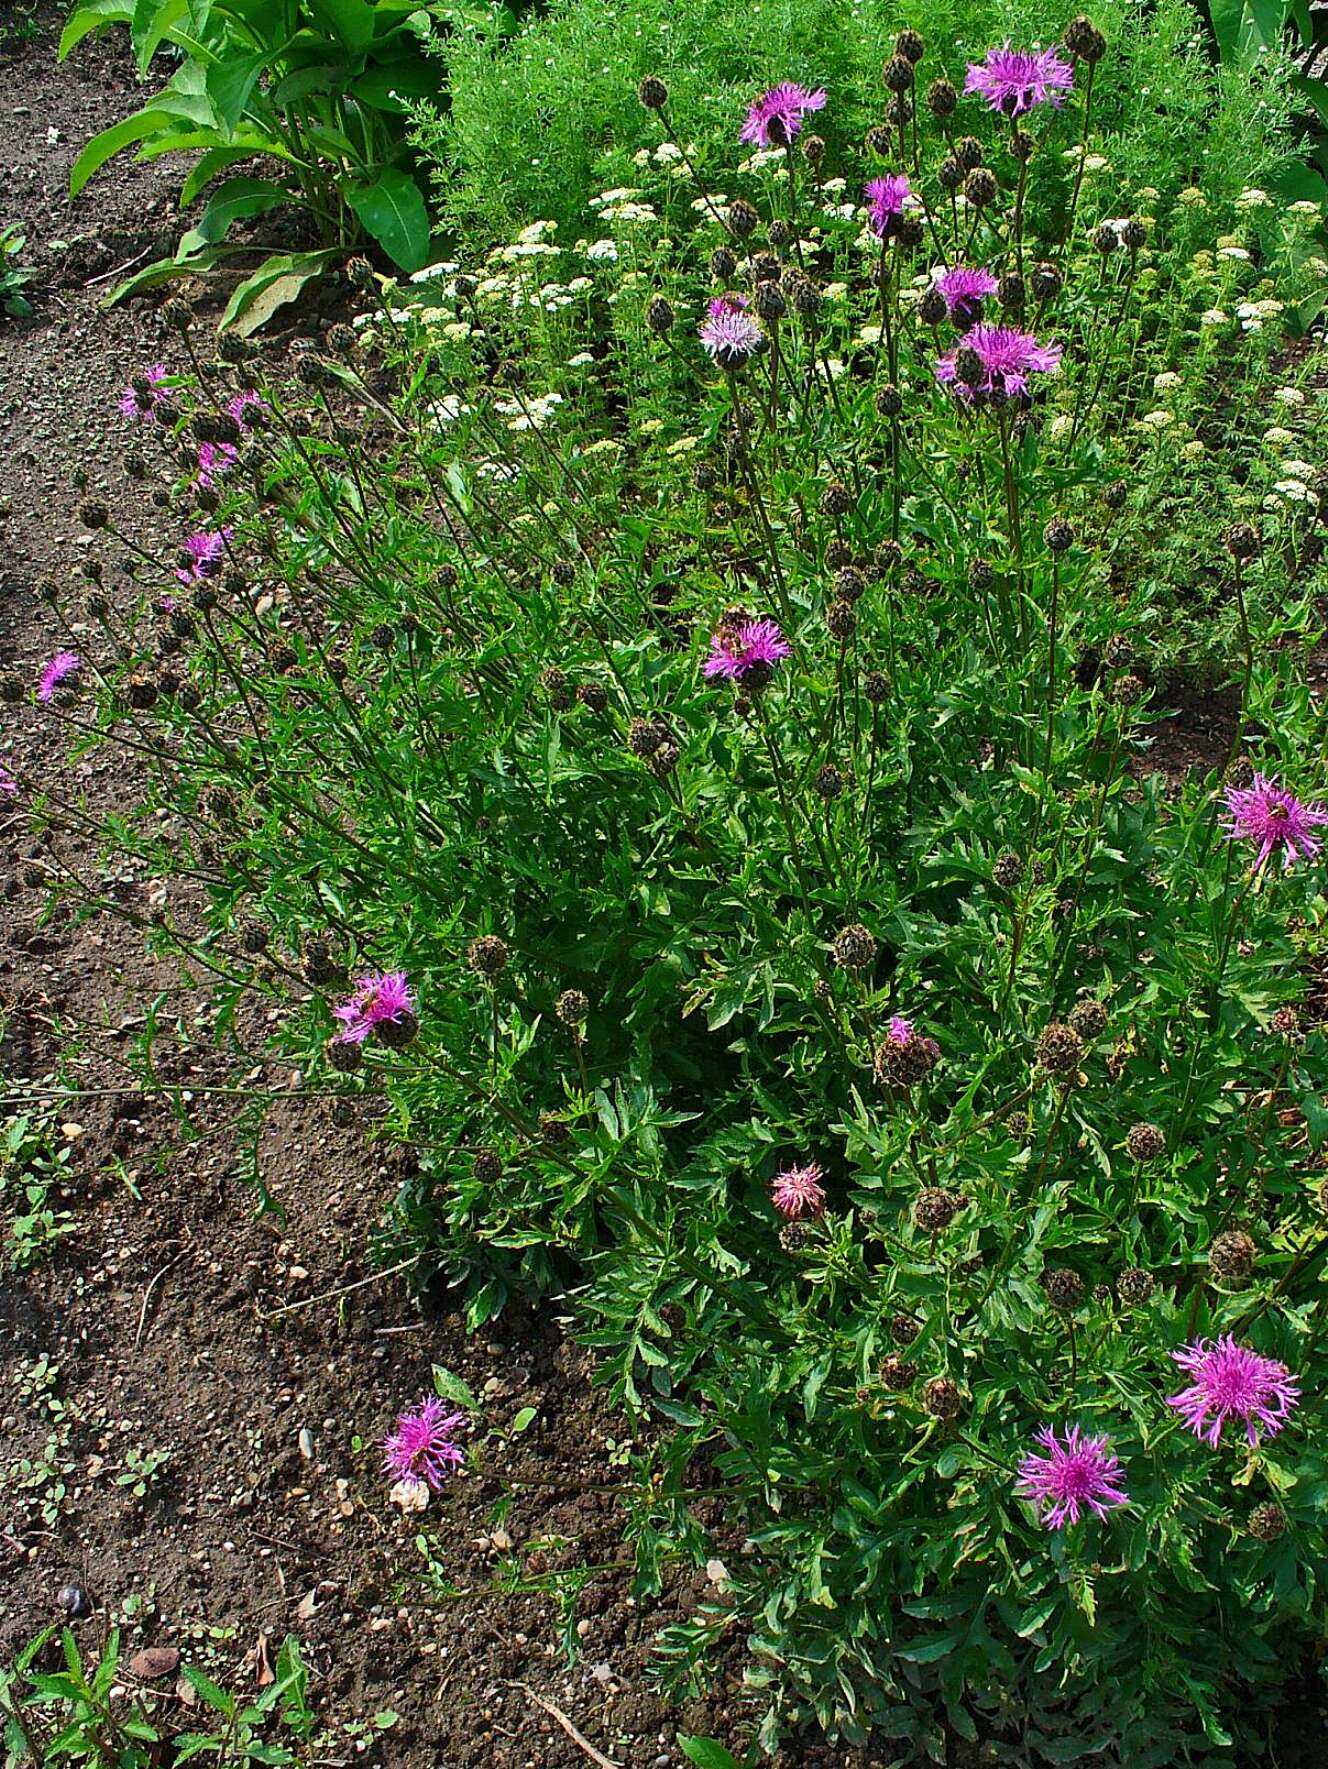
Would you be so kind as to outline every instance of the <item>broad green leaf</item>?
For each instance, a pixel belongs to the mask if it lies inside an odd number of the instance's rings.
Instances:
[[[212,1681],[202,1672],[191,1666],[182,1666],[181,1676],[212,1708],[229,1719],[236,1713],[237,1705],[235,1698]]]
[[[267,62],[266,55],[259,53],[250,56],[231,58],[210,68],[207,74],[207,93],[218,118],[228,137],[234,135],[257,81]]]
[[[235,290],[219,324],[219,330],[233,329],[243,336],[248,336],[263,326],[281,306],[296,298],[307,284],[325,271],[338,254],[334,249],[272,256]]]
[[[700,1769],[741,1769],[738,1760],[715,1739],[678,1735],[677,1743],[688,1759]]]
[[[189,16],[189,0],[139,0],[134,8],[131,29],[131,40],[141,73],[146,73],[154,55],[173,28]]]
[[[410,56],[397,61],[379,63],[351,83],[349,89],[354,97],[373,108],[391,113],[402,113],[407,108],[396,95],[412,100],[440,97],[442,87],[440,66],[419,56]]]
[[[266,180],[243,176],[228,180],[214,191],[199,222],[181,241],[176,253],[177,259],[181,259],[202,247],[221,241],[236,221],[266,212],[291,200],[289,191]]]
[[[123,149],[163,128],[165,117],[155,108],[145,107],[101,131],[86,144],[71,167],[69,186],[71,198],[76,197],[96,171]]]
[[[518,1411],[512,1422],[512,1430],[514,1434],[524,1432],[533,1422],[537,1416],[537,1409],[529,1406]]]
[[[364,50],[373,39],[375,27],[375,9],[364,0],[309,0],[309,10],[348,47],[354,50]]]
[[[464,1381],[442,1365],[433,1364],[432,1373],[435,1392],[439,1397],[473,1411],[479,1411],[478,1402]]]
[[[135,10],[131,0],[87,0],[70,15],[63,29],[58,48],[58,59],[63,60],[82,39],[92,32],[110,24],[131,22]]]
[[[128,297],[183,275],[196,275],[211,268],[231,253],[246,250],[242,247],[227,248],[219,247],[205,250],[187,259],[165,258],[154,261],[117,286],[105,300],[104,306],[110,308]]]
[[[421,269],[428,260],[430,230],[427,209],[418,186],[410,175],[398,169],[388,168],[383,171],[373,185],[352,187],[347,192],[347,200],[363,227],[382,247],[401,270],[411,272]]]

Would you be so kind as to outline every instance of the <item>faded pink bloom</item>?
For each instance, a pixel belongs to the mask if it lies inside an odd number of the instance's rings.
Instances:
[[[376,1026],[384,1022],[398,1023],[404,1015],[413,1011],[416,1001],[405,972],[386,973],[373,972],[357,979],[353,996],[333,1010],[334,1017],[343,1023],[344,1029],[338,1036],[338,1042],[359,1043],[366,1039]]]
[[[198,448],[198,473],[196,483],[201,488],[210,489],[220,477],[228,471],[238,458],[238,451],[234,445],[227,443],[214,443],[204,441]]]
[[[786,1169],[777,1174],[772,1184],[771,1196],[775,1208],[788,1219],[795,1219],[804,1214],[818,1216],[824,1211],[825,1193],[822,1183],[823,1171],[819,1164],[812,1162],[805,1166]]]
[[[82,659],[78,653],[71,651],[63,651],[56,654],[45,666],[40,676],[37,697],[42,703],[51,701],[59,685],[79,671],[82,666]]]
[[[1103,1519],[1109,1507],[1128,1502],[1128,1496],[1119,1486],[1123,1473],[1118,1459],[1110,1450],[1110,1439],[1104,1435],[1084,1437],[1077,1425],[1067,1428],[1062,1438],[1050,1426],[1035,1433],[1035,1440],[1048,1452],[1044,1455],[1026,1453],[1019,1466],[1018,1494],[1035,1506],[1046,1529],[1059,1529],[1079,1521],[1082,1506]]]
[[[740,134],[740,140],[764,148],[784,146],[793,141],[801,130],[804,115],[824,108],[827,96],[824,89],[810,90],[796,83],[784,82],[767,91],[752,104]]]
[[[1039,104],[1049,102],[1059,109],[1074,83],[1073,67],[1052,49],[1041,51],[1013,50],[1008,41],[1002,46],[988,51],[982,63],[969,64],[964,89],[966,94],[981,94],[992,110],[1006,117],[1016,117]]]
[[[445,1415],[442,1401],[430,1396],[417,1407],[400,1412],[395,1429],[384,1438],[384,1468],[397,1480],[426,1484],[435,1491],[442,1489],[446,1473],[464,1463],[464,1455],[451,1436],[466,1422],[462,1412]]]
[[[703,675],[707,678],[741,679],[755,668],[768,670],[791,655],[791,648],[785,640],[777,623],[768,619],[743,623],[736,627],[722,626],[712,637],[710,653],[703,666]]]
[[[999,282],[989,270],[957,266],[945,269],[935,279],[935,286],[944,298],[950,319],[962,330],[967,330],[981,319],[983,299],[995,293]]]
[[[1166,1399],[1166,1404],[1178,1410],[1189,1430],[1212,1447],[1217,1445],[1227,1419],[1243,1423],[1250,1446],[1258,1445],[1257,1422],[1269,1437],[1278,1434],[1299,1401],[1300,1391],[1285,1365],[1237,1343],[1231,1334],[1216,1340],[1200,1340],[1169,1355],[1194,1380],[1191,1386]]]
[[[943,384],[952,385],[955,392],[965,400],[1020,397],[1028,393],[1030,374],[1057,372],[1063,353],[1059,345],[1040,343],[1033,335],[1008,327],[991,327],[978,324],[970,330],[959,345],[939,358],[935,366],[935,378]],[[978,359],[985,376],[977,386],[971,386],[956,375],[959,352],[972,351]]]
[[[14,797],[18,791],[18,782],[12,773],[9,765],[4,759],[0,759],[0,796],[7,797]]]
[[[182,563],[174,574],[181,584],[190,585],[216,575],[228,544],[233,534],[233,528],[227,526],[218,531],[200,531],[187,537],[182,550]]]
[[[227,404],[225,409],[230,416],[245,429],[257,428],[270,411],[270,405],[253,389],[246,389],[234,396]]]
[[[1317,803],[1305,804],[1270,778],[1256,772],[1251,788],[1241,789],[1229,786],[1224,790],[1231,821],[1225,827],[1228,840],[1249,840],[1259,848],[1254,870],[1261,870],[1279,847],[1283,854],[1283,870],[1289,870],[1298,856],[1310,860],[1320,852],[1321,841],[1310,833],[1313,827],[1328,824],[1328,809]]]
[[[898,1046],[902,1046],[910,1042],[914,1035],[914,1027],[913,1022],[903,1016],[895,1015],[890,1018],[887,1028],[887,1037],[890,1042]]]
[[[118,410],[125,418],[138,421],[148,421],[156,415],[158,407],[167,401],[168,395],[164,384],[171,374],[166,364],[158,362],[150,365],[131,381],[118,400]]]
[[[763,347],[766,341],[765,331],[757,317],[748,312],[748,299],[745,295],[726,293],[712,300],[697,332],[704,348],[721,369],[730,370],[738,368]]]
[[[907,176],[903,174],[892,174],[870,180],[863,188],[869,207],[868,223],[872,231],[883,241],[891,239],[898,233],[905,211],[920,207],[919,201],[912,193]]]

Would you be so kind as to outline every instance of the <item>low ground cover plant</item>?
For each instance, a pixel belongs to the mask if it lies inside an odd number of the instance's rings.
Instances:
[[[99,833],[109,855],[169,884],[165,908],[141,916],[79,867],[64,835],[88,833],[77,800],[9,769],[46,838],[31,879],[88,910],[128,913],[216,999],[220,1039],[292,1065],[339,1120],[375,1105],[414,1154],[393,1209],[396,1239],[461,1288],[477,1325],[519,1291],[570,1303],[625,1409],[654,1427],[628,1516],[646,1584],[669,1556],[713,1554],[691,1500],[721,1491],[743,1534],[711,1605],[664,1640],[662,1665],[679,1688],[744,1642],[747,1682],[768,1692],[761,1747],[808,1723],[910,1759],[1230,1765],[1265,1743],[1278,1688],[1322,1638],[1324,1209],[1325,719],[1304,667],[1322,636],[1318,358],[1284,330],[1326,275],[1316,209],[1250,185],[1230,199],[1115,176],[1093,135],[1109,45],[1083,17],[1052,47],[997,44],[963,63],[905,30],[890,47],[869,136],[831,151],[834,88],[780,81],[695,151],[658,73],[640,82],[635,181],[594,193],[580,237],[542,217],[502,247],[394,286],[353,265],[362,308],[277,387],[239,339],[212,352],[178,301],[170,353],[126,386],[127,468],[181,513],[180,553],[151,558],[97,495],[81,519],[101,539],[81,601],[50,591],[68,636],[36,684],[3,680],[86,747],[121,742],[142,761],[143,807]],[[1200,635],[1231,712],[1208,768],[1170,780],[1151,763],[1177,632]],[[385,1450],[397,1488],[442,1486],[465,1453],[465,1408],[407,1404]],[[142,587],[136,614],[117,614],[102,580],[127,565]]]

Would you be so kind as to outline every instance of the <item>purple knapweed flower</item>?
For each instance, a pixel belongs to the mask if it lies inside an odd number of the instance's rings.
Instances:
[[[915,1029],[912,1021],[902,1015],[892,1015],[887,1027],[887,1038],[894,1045],[903,1046],[909,1043],[915,1035]]]
[[[768,670],[791,655],[791,650],[775,620],[763,619],[735,625],[722,625],[712,637],[710,653],[703,666],[703,675],[707,678],[740,679],[754,669]]]
[[[989,50],[981,63],[969,64],[964,89],[966,94],[981,94],[992,110],[1007,117],[1016,117],[1042,103],[1049,102],[1059,108],[1074,84],[1073,67],[1052,49],[1033,51],[1013,50],[1008,41],[1003,46]]]
[[[905,212],[920,206],[912,191],[905,174],[891,174],[870,180],[864,187],[864,195],[869,206],[868,224],[872,232],[884,242],[898,234]]]
[[[1189,1430],[1212,1447],[1218,1444],[1224,1424],[1230,1418],[1243,1422],[1250,1446],[1258,1443],[1256,1423],[1263,1426],[1268,1436],[1277,1435],[1298,1403],[1300,1392],[1285,1365],[1237,1343],[1230,1333],[1216,1341],[1200,1340],[1169,1355],[1193,1380],[1193,1384],[1165,1401],[1179,1412]]]
[[[159,406],[168,400],[165,383],[171,373],[166,364],[158,362],[150,365],[124,390],[118,401],[118,411],[129,420],[146,421],[154,417]]]
[[[1226,805],[1232,819],[1224,828],[1229,841],[1246,840],[1256,843],[1259,851],[1254,870],[1260,871],[1278,848],[1283,850],[1283,870],[1289,870],[1299,856],[1310,860],[1320,852],[1321,841],[1310,833],[1313,827],[1328,824],[1328,809],[1317,803],[1305,804],[1274,780],[1256,772],[1251,788],[1243,789],[1228,786],[1225,790]]]
[[[356,980],[353,996],[333,1010],[334,1017],[346,1028],[336,1036],[339,1043],[359,1043],[366,1039],[376,1026],[384,1022],[399,1023],[404,1015],[414,1010],[415,998],[404,971],[390,973],[369,973]]]
[[[1122,1473],[1120,1462],[1110,1449],[1110,1440],[1106,1435],[1084,1436],[1078,1426],[1069,1426],[1061,1437],[1049,1426],[1034,1435],[1047,1454],[1026,1453],[1019,1465],[1018,1495],[1034,1505],[1045,1528],[1058,1529],[1080,1522],[1081,1506],[1104,1519],[1109,1507],[1128,1502],[1128,1494],[1120,1488]]]
[[[396,1480],[427,1485],[435,1491],[441,1490],[446,1472],[464,1463],[464,1455],[451,1436],[466,1421],[462,1413],[445,1414],[441,1400],[429,1396],[417,1408],[401,1411],[394,1430],[384,1438],[384,1467]]]
[[[774,1206],[783,1215],[791,1220],[806,1214],[819,1215],[823,1212],[825,1201],[822,1169],[818,1163],[812,1162],[804,1166],[788,1168],[777,1174],[772,1184],[771,1195]]]
[[[1058,344],[1041,344],[1033,335],[1008,327],[991,327],[979,324],[968,331],[961,344],[939,358],[935,367],[936,380],[952,387],[965,400],[1020,397],[1028,393],[1030,375],[1034,373],[1055,373],[1061,364],[1062,350]],[[957,376],[957,360],[961,351],[972,351],[983,369],[983,378],[975,387]]]
[[[966,331],[981,319],[983,299],[997,292],[998,280],[989,270],[956,266],[945,269],[935,277],[935,287],[944,298],[949,317],[960,329]]]
[[[227,443],[202,442],[198,449],[198,472],[196,482],[197,486],[204,489],[211,489],[218,478],[227,473],[238,458],[238,451],[234,445]]]
[[[241,391],[228,402],[225,409],[229,416],[244,428],[249,429],[256,428],[261,421],[270,411],[268,403],[255,390],[247,389]]]
[[[18,783],[6,760],[0,759],[0,797],[13,797],[19,792]]]
[[[697,331],[704,348],[718,366],[726,370],[733,370],[743,365],[765,345],[766,334],[759,320],[748,311],[748,298],[742,294],[727,293],[713,299],[709,304],[706,316]]]
[[[785,146],[794,140],[801,130],[804,116],[824,108],[827,96],[824,89],[810,90],[796,83],[784,82],[770,89],[752,103],[740,134],[739,140],[765,148]]]
[[[187,537],[183,545],[184,563],[174,572],[178,581],[186,585],[197,583],[216,574],[234,529],[228,526],[216,531],[199,531]]]
[[[82,666],[82,659],[78,653],[71,651],[58,652],[46,665],[40,675],[37,697],[40,702],[50,702],[60,684],[78,672]]]

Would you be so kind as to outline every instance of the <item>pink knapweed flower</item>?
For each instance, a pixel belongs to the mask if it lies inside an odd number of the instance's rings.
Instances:
[[[1229,1418],[1244,1424],[1249,1445],[1258,1444],[1257,1423],[1271,1437],[1279,1432],[1298,1403],[1300,1392],[1285,1365],[1237,1343],[1230,1333],[1216,1341],[1200,1340],[1169,1355],[1193,1380],[1193,1384],[1165,1401],[1179,1412],[1189,1430],[1212,1447],[1218,1445],[1223,1427]]]
[[[697,332],[704,348],[721,369],[730,370],[740,367],[765,345],[766,334],[759,320],[748,311],[748,298],[742,294],[726,293],[712,300]]]
[[[777,1174],[772,1184],[771,1195],[774,1206],[786,1218],[795,1219],[804,1214],[821,1215],[825,1204],[825,1191],[822,1183],[823,1171],[819,1164],[812,1162],[804,1166],[788,1168]]]
[[[784,82],[770,89],[752,103],[740,134],[740,140],[764,148],[784,146],[793,141],[801,130],[804,116],[824,108],[827,96],[824,89],[810,90],[796,83]]]
[[[981,63],[969,64],[964,89],[966,94],[979,94],[986,99],[991,109],[1007,117],[1015,117],[1046,101],[1059,108],[1074,83],[1073,67],[1052,49],[1033,51],[1013,50],[1008,41],[1003,46],[989,50]]]
[[[777,623],[767,618],[734,626],[721,626],[712,637],[711,650],[703,666],[703,675],[707,678],[739,679],[758,667],[768,670],[791,655],[791,648],[785,640]]]
[[[1062,348],[1055,344],[1042,344],[1033,335],[1008,327],[991,327],[979,324],[972,327],[959,345],[939,358],[935,366],[936,380],[951,387],[965,400],[1018,397],[1027,394],[1031,373],[1055,373],[1061,364]],[[973,351],[985,374],[977,386],[972,386],[957,376],[957,359],[961,351]]]
[[[234,396],[226,405],[226,411],[238,424],[247,429],[256,428],[270,410],[268,403],[253,389],[246,389]]]
[[[7,797],[14,797],[18,791],[18,783],[6,761],[0,758],[0,796]]]
[[[150,365],[124,390],[118,401],[118,409],[122,416],[132,420],[145,421],[154,417],[159,406],[167,401],[168,395],[164,385],[170,373],[166,364],[158,362]]]
[[[998,280],[989,270],[956,266],[945,269],[935,279],[935,286],[945,300],[949,317],[960,329],[967,330],[981,319],[983,299],[997,292]]]
[[[1279,847],[1283,854],[1283,870],[1288,870],[1299,856],[1310,860],[1320,852],[1321,841],[1310,833],[1313,827],[1328,824],[1328,809],[1317,803],[1305,804],[1274,780],[1256,772],[1251,788],[1243,789],[1227,786],[1224,798],[1232,819],[1225,827],[1227,840],[1249,840],[1259,848],[1254,870],[1261,870]]]
[[[181,584],[190,585],[215,576],[234,530],[228,526],[218,531],[199,531],[187,537],[183,546],[183,562],[174,574]]]
[[[908,1044],[915,1035],[914,1023],[902,1015],[893,1015],[887,1026],[887,1038],[893,1044],[900,1046]]]
[[[227,473],[238,457],[238,451],[234,445],[227,443],[214,443],[204,441],[198,448],[198,471],[196,483],[201,488],[210,489],[219,477]]]
[[[338,1036],[338,1042],[359,1043],[366,1039],[376,1026],[384,1022],[398,1023],[404,1015],[414,1010],[415,998],[404,971],[390,973],[369,973],[356,980],[354,992],[350,998],[333,1010],[334,1017],[343,1023],[344,1029]]]
[[[913,195],[907,176],[903,174],[892,174],[870,180],[864,187],[864,195],[869,206],[868,226],[883,241],[893,238],[897,234],[906,211],[919,207],[918,199]]]
[[[462,1413],[445,1414],[441,1401],[430,1396],[417,1407],[400,1413],[394,1430],[384,1438],[384,1468],[397,1480],[426,1484],[435,1491],[440,1490],[447,1472],[464,1463],[464,1455],[451,1436],[466,1421]]]
[[[1103,1519],[1109,1507],[1128,1502],[1128,1495],[1120,1487],[1122,1472],[1120,1462],[1110,1449],[1110,1440],[1106,1435],[1084,1436],[1078,1426],[1069,1426],[1061,1437],[1049,1426],[1034,1435],[1047,1454],[1026,1453],[1019,1465],[1018,1494],[1034,1505],[1045,1528],[1057,1529],[1079,1522],[1082,1506]]]
[[[51,702],[59,685],[79,671],[82,666],[82,659],[78,653],[71,651],[63,651],[56,654],[46,665],[42,671],[37,692],[38,701]]]

